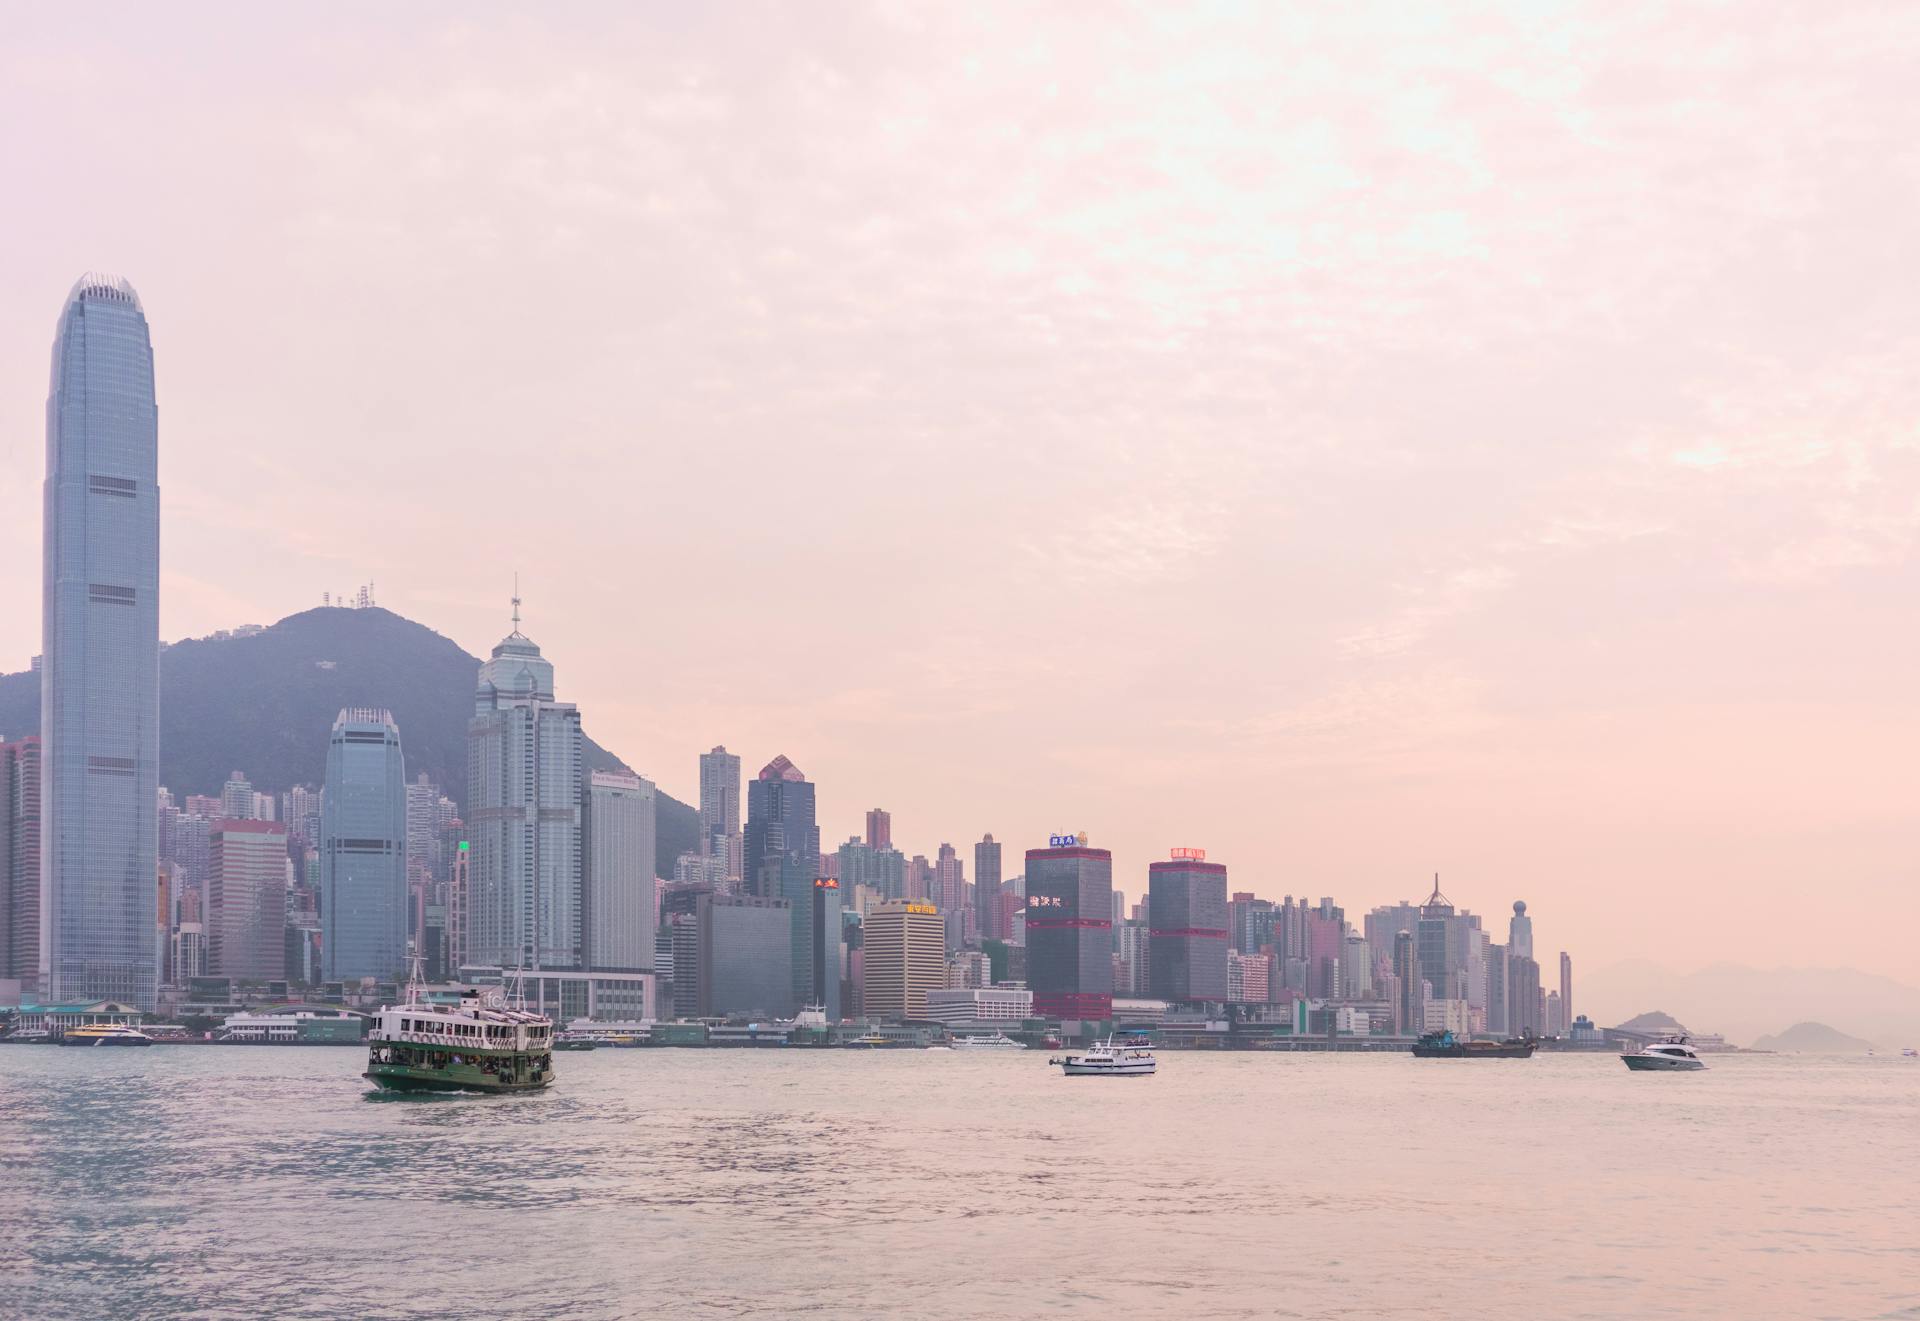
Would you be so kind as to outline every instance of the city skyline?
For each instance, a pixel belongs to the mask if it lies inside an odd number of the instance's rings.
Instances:
[[[126,274],[153,308],[167,414],[161,637],[267,622],[372,578],[387,603],[485,655],[518,568],[541,636],[605,745],[689,803],[695,751],[723,742],[753,765],[785,750],[821,783],[820,836],[841,841],[883,800],[912,848],[1085,829],[1130,872],[1174,843],[1203,843],[1259,892],[1408,898],[1437,867],[1457,902],[1491,914],[1520,894],[1553,913],[1586,964],[1845,966],[1910,977],[1900,932],[1920,914],[1910,853],[1915,455],[1901,240],[1915,203],[1886,185],[1906,139],[1900,14],[1755,21],[1729,45],[1711,19],[1673,17],[1651,43],[1639,17],[1583,10],[1552,43],[1516,9],[1460,19],[1471,40],[1417,41],[1362,10],[1325,19],[1327,72],[1290,91],[1260,72],[1304,39],[1287,14],[1236,17],[1225,29],[1128,14],[1094,32],[990,9],[972,15],[608,21],[592,50],[535,15],[487,30],[406,14],[374,55],[305,45],[295,19],[242,14],[218,48],[138,11],[100,33],[61,13],[23,13],[1,62],[0,110],[31,123],[78,71],[99,91],[0,156],[22,193],[66,201],[19,214],[0,269],[15,314],[0,325],[0,554],[0,669],[32,657],[46,318],[75,272],[103,265]],[[514,462],[529,534],[503,546],[489,526],[501,462]],[[605,565],[648,566],[630,610],[604,604]],[[1768,916],[1815,885],[1824,899],[1791,925]],[[765,659],[767,635],[837,642]],[[1767,76],[1791,52],[1804,93]]]

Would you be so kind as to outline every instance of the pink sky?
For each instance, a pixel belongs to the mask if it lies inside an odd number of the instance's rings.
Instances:
[[[753,768],[784,751],[818,783],[829,845],[883,804],[909,850],[1081,828],[1112,849],[1129,895],[1170,845],[1206,845],[1240,888],[1372,904],[1422,894],[1436,868],[1453,900],[1498,917],[1526,897],[1541,944],[1595,967],[1621,959],[1837,965],[1914,978],[1920,575],[1920,281],[1912,255],[1920,224],[1920,8],[1547,5],[1466,8],[1255,4],[1175,14],[1159,5],[568,7],[544,18],[481,6],[11,9],[0,78],[0,669],[38,651],[39,509],[48,349],[65,291],[90,266],[127,274],[153,319],[161,413],[166,638],[275,619],[373,578],[382,603],[484,652],[504,631],[511,573],[521,572],[528,623],[595,736],[684,798],[700,751],[722,740]]]

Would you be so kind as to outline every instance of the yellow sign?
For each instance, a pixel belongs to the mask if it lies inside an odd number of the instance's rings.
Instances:
[[[905,907],[905,912],[917,914],[937,915],[938,910],[935,906],[928,904],[909,903]]]

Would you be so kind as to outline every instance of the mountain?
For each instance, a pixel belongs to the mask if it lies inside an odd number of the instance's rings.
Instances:
[[[1860,1054],[1870,1049],[1873,1044],[1845,1034],[1823,1023],[1803,1022],[1794,1025],[1776,1036],[1763,1036],[1755,1040],[1754,1048],[1760,1050],[1831,1054]]]
[[[1672,1016],[1660,1011],[1648,1011],[1616,1026],[1622,1029],[1635,1032],[1674,1035],[1691,1035],[1688,1029]]]
[[[1844,1022],[1864,1037],[1893,1046],[1920,1044],[1920,988],[1885,977],[1845,968],[1758,968],[1722,963],[1684,974],[1645,961],[1608,966],[1575,981],[1576,1011],[1587,1013],[1598,1023],[1609,1024],[1646,1003],[1659,1004],[1700,1031],[1724,1033],[1730,1041],[1744,1045],[1788,1022]]]
[[[409,780],[423,771],[456,801],[465,804],[467,772],[466,730],[480,660],[434,631],[384,609],[319,608],[296,614],[254,635],[182,641],[164,649],[160,658],[160,781],[178,795],[217,794],[232,770],[243,770],[258,791],[278,793],[296,784],[321,784],[330,727],[342,706],[375,706],[390,709],[399,727]],[[10,738],[39,731],[39,675],[27,672],[0,675],[0,732]],[[678,854],[695,847],[698,833],[696,810],[664,794],[657,795],[657,869],[669,877]],[[628,769],[620,759],[588,738],[584,743],[588,769]]]

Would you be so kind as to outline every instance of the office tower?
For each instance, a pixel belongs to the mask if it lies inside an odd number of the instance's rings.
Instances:
[[[208,974],[256,981],[286,977],[287,839],[284,823],[223,819],[212,823],[210,877],[205,897]]]
[[[1006,940],[1006,932],[1000,927],[998,899],[1002,882],[1002,846],[988,833],[974,846],[974,900],[978,930],[983,939]]]
[[[1572,992],[1572,965],[1569,953],[1562,951],[1559,956],[1560,1008],[1564,1026],[1570,1026],[1574,1020]]]
[[[1504,1037],[1512,1031],[1509,1002],[1509,952],[1506,946],[1490,944],[1485,948],[1486,1003],[1485,1024],[1488,1034]]]
[[[876,849],[890,848],[892,844],[891,835],[891,820],[890,813],[884,809],[874,808],[866,812],[866,844]]]
[[[1421,988],[1423,981],[1418,958],[1416,941],[1412,932],[1403,930],[1395,934],[1393,948],[1393,967],[1398,995],[1395,1007],[1395,1028],[1398,1033],[1419,1035],[1424,1029],[1425,1006]]]
[[[40,739],[32,735],[10,743],[0,743],[0,978],[21,980],[29,989],[36,984],[40,971],[41,821],[42,764]]]
[[[678,855],[675,862],[673,884],[709,883],[721,889],[727,888],[731,875],[727,858],[705,854],[689,850]]]
[[[916,854],[909,859],[906,865],[905,897],[912,902],[933,902],[933,869],[925,856]]]
[[[1561,1015],[1561,1003],[1559,994],[1557,990],[1547,992],[1545,998],[1545,1034],[1552,1037],[1560,1037],[1565,1035],[1565,1024]]]
[[[400,734],[388,710],[373,708],[344,708],[333,723],[328,745],[320,854],[321,943],[324,980],[386,979],[402,976],[406,970],[407,936],[407,791]]]
[[[1271,901],[1257,898],[1250,892],[1235,892],[1229,901],[1228,908],[1230,947],[1249,954],[1256,953],[1273,944],[1276,913],[1275,906]]]
[[[150,905],[157,864],[159,492],[157,486],[157,422],[151,342],[141,301],[125,279],[88,273],[69,292],[53,347],[44,502],[41,814],[40,995],[45,1003],[115,1000],[154,1009],[159,967]]]
[[[405,874],[409,887],[418,887],[437,879],[440,868],[440,805],[442,794],[426,773],[422,772],[405,787]]]
[[[656,897],[654,874],[656,819],[655,786],[643,777],[626,772],[596,771],[589,774],[583,802],[582,847],[585,869],[583,900],[587,965],[595,970],[650,971],[655,937]]]
[[[1106,1020],[1112,1015],[1111,853],[1107,850],[1073,844],[1026,851],[1026,941],[1028,952],[1028,984],[1033,994],[1036,1015],[1065,1020]]]
[[[688,921],[694,940],[687,958],[696,988],[695,1012],[702,1017],[791,1018],[797,1008],[792,993],[791,948],[792,906],[786,899],[707,893],[697,894],[693,914]],[[683,977],[681,946],[675,945],[676,988]]]
[[[1421,908],[1417,926],[1419,976],[1428,983],[1431,995],[1436,999],[1453,998],[1452,981],[1448,956],[1448,919],[1454,915],[1453,905],[1440,892],[1438,875],[1436,873],[1432,894]]]
[[[457,978],[459,969],[468,962],[468,944],[470,896],[469,880],[470,842],[463,837],[457,841],[451,856],[445,896],[446,920],[447,962],[450,976]]]
[[[1518,1036],[1540,1036],[1544,1028],[1539,968],[1536,961],[1509,948],[1507,963],[1507,1005],[1508,1033]]]
[[[580,800],[583,775],[583,748],[579,710],[554,698],[554,667],[519,629],[519,599],[514,597],[513,631],[495,647],[480,669],[468,737],[469,756],[467,957],[473,965],[533,969],[577,969],[582,964]]]
[[[932,900],[943,914],[957,913],[963,905],[964,885],[964,871],[955,849],[950,843],[943,842],[938,849],[934,866]]]
[[[906,898],[906,859],[892,846],[876,847],[854,838],[838,849],[839,878],[842,882],[843,896],[851,895],[857,886],[865,886],[886,900],[900,900]]]
[[[1513,915],[1510,921],[1508,948],[1511,956],[1531,960],[1534,956],[1531,918],[1527,914],[1527,906],[1524,900],[1516,900],[1513,904]]]
[[[841,917],[840,884],[836,878],[818,877],[814,881],[809,910],[809,965],[811,980],[807,1005],[820,1008],[831,1023],[841,1020]]]
[[[812,988],[810,905],[818,867],[819,834],[815,820],[815,786],[782,754],[768,763],[748,786],[748,818],[745,829],[745,881],[748,892],[761,898],[786,898],[793,924],[791,958],[794,1002],[806,1004]]]
[[[745,829],[746,892],[765,898],[803,898],[818,870],[818,831],[815,822],[815,786],[782,754],[768,763],[748,786],[748,818]]]
[[[927,992],[942,989],[945,973],[944,922],[932,904],[896,901],[881,904],[868,915],[862,928],[863,980],[863,1013],[872,1020],[916,1019],[925,1017]]]
[[[700,849],[704,854],[731,859],[735,847],[733,843],[740,833],[741,759],[721,746],[717,746],[699,758],[700,780]],[[739,880],[738,865],[733,864],[728,874],[730,880]]]
[[[1374,990],[1373,981],[1372,950],[1363,936],[1349,934],[1345,938],[1340,967],[1341,996],[1344,1000],[1370,999]]]
[[[230,820],[250,820],[259,819],[256,809],[257,793],[242,771],[234,770],[222,788],[220,799],[220,817]]]
[[[1228,873],[1223,864],[1206,861],[1200,849],[1179,849],[1172,859],[1150,863],[1148,885],[1150,992],[1155,997],[1178,1002],[1215,1001],[1227,999],[1228,945]]]

